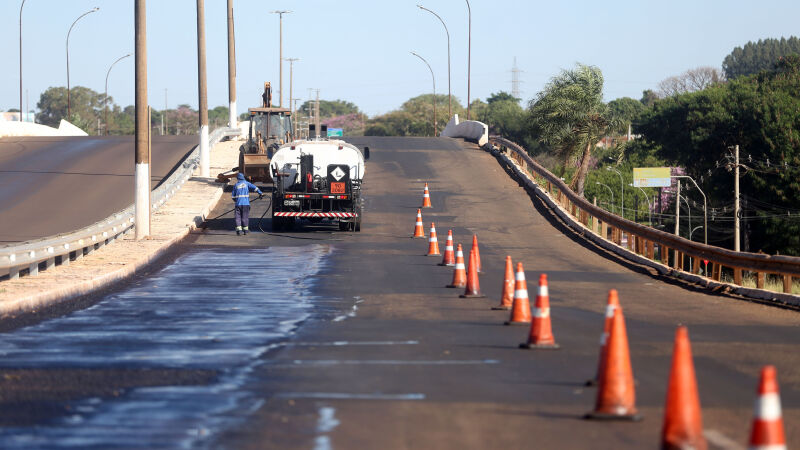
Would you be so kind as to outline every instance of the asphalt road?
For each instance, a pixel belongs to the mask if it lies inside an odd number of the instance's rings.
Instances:
[[[675,325],[689,326],[706,429],[712,448],[746,448],[759,369],[764,363],[777,365],[789,446],[800,441],[800,354],[797,342],[800,313],[665,282],[639,267],[626,264],[569,232],[504,172],[491,154],[453,140],[417,138],[360,138],[352,142],[372,148],[365,183],[366,203],[361,233],[339,232],[335,226],[300,224],[294,231],[235,236],[229,196],[223,196],[205,230],[198,230],[169,257],[159,262],[151,278],[138,278],[82,314],[49,319],[31,328],[28,317],[3,326],[10,334],[2,340],[13,349],[0,371],[0,388],[15,393],[10,399],[0,398],[0,424],[14,423],[14,411],[24,411],[23,425],[41,427],[72,410],[77,398],[118,396],[135,402],[142,386],[198,385],[227,386],[228,381],[207,378],[240,372],[213,355],[219,344],[232,351],[237,338],[260,351],[246,364],[237,393],[245,392],[250,406],[239,408],[233,422],[198,444],[214,448],[587,448],[658,448]],[[580,418],[594,406],[596,391],[583,385],[595,372],[607,290],[617,288],[626,318],[641,423],[587,422]],[[123,361],[127,346],[115,347],[116,332],[102,333],[108,323],[101,311],[112,311],[124,334],[143,336],[130,342],[141,347],[143,339],[161,339],[147,357],[170,358],[175,342],[212,359],[143,367],[92,362],[92,355],[77,348],[70,351],[85,361],[80,371],[54,364],[34,364],[41,352],[36,350],[26,364],[20,341],[58,336],[59,348],[79,336],[78,344],[96,335],[109,361]],[[498,300],[506,255],[524,263],[532,298],[539,273],[549,275],[553,329],[560,351],[520,350],[517,345],[527,337],[528,328],[503,326],[509,313],[490,309]],[[437,266],[441,258],[424,256],[428,241],[410,238],[425,181],[430,185],[433,208],[422,211],[426,229],[435,220],[442,245],[448,229],[468,248],[473,232],[479,237],[484,274],[479,278],[485,299],[459,299],[460,290],[446,288],[453,269]],[[183,317],[170,321],[168,309],[191,310],[194,297],[200,306],[195,315],[220,309],[205,331],[179,334]],[[279,338],[257,337],[276,316],[289,311],[295,302],[307,315]],[[251,228],[257,231],[267,198],[253,204]],[[263,319],[250,317],[258,299],[270,300]],[[187,269],[181,252],[200,260],[203,270]],[[210,341],[205,334],[218,332],[216,323],[225,326],[231,336]],[[240,324],[220,315],[246,307]],[[173,402],[166,402],[159,417],[175,415]],[[144,445],[149,432],[145,421],[137,421]],[[96,407],[85,420],[104,423]],[[89,338],[73,326],[79,321],[89,328]],[[192,411],[217,407],[194,401]],[[118,305],[116,297],[127,299],[128,309]],[[168,273],[180,272],[177,284]]]
[[[132,204],[134,200],[134,141],[132,136],[120,137],[0,137],[0,245],[34,239],[71,231],[90,225]],[[153,188],[177,166],[196,144],[197,136],[153,136],[151,153],[151,172]]]
[[[797,342],[799,313],[669,283],[587,244],[567,230],[503,171],[491,154],[444,139],[404,138],[361,138],[352,141],[372,148],[365,181],[366,203],[362,233],[340,233],[318,226],[301,226],[292,234],[235,236],[229,215],[212,223],[194,245],[280,246],[324,242],[333,246],[330,262],[317,283],[320,295],[341,299],[345,312],[335,320],[310,321],[300,329],[290,346],[268,353],[266,363],[256,371],[257,387],[266,402],[246,424],[226,434],[219,442],[231,448],[325,448],[639,448],[658,447],[675,325],[688,324],[710,448],[746,448],[760,366],[773,363],[778,368],[789,445],[800,441],[800,354]],[[640,423],[588,422],[580,418],[594,406],[596,390],[582,384],[596,372],[598,344],[608,289],[618,289],[627,322],[639,410],[646,418]],[[527,338],[528,328],[503,326],[508,313],[489,309],[498,303],[506,254],[524,264],[533,300],[539,273],[547,273],[550,284],[551,316],[559,351],[520,350],[516,347]],[[451,281],[452,269],[438,266],[439,258],[425,256],[427,241],[410,239],[424,181],[430,186],[434,208],[422,211],[426,228],[435,220],[442,247],[448,228],[467,249],[473,233],[478,234],[485,274],[479,278],[486,299],[460,299],[458,290],[443,287]],[[254,206],[256,218],[264,207]]]

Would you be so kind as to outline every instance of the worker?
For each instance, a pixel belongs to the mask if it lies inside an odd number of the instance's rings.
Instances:
[[[259,194],[259,200],[263,197],[262,191],[255,185],[245,180],[244,174],[239,173],[235,184],[232,191],[232,198],[235,203],[235,213],[236,235],[248,234],[249,228],[249,215],[250,207],[249,192],[254,191]]]

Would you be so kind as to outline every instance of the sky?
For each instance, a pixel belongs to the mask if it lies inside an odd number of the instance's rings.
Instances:
[[[752,40],[800,35],[800,2],[777,0],[674,0],[670,2],[642,0],[572,1],[471,0],[472,16],[471,99],[485,99],[494,92],[511,91],[511,68],[516,57],[524,104],[536,96],[550,78],[578,63],[597,65],[604,73],[606,101],[625,96],[640,99],[644,89],[656,89],[659,81],[699,66],[720,67],[726,54]],[[271,81],[279,96],[279,18],[272,10],[292,10],[283,17],[283,56],[301,59],[294,63],[293,97],[306,100],[319,88],[320,99],[350,101],[371,116],[394,110],[411,97],[432,92],[429,69],[409,52],[415,51],[428,60],[434,71],[437,93],[448,93],[447,40],[443,26],[435,16],[416,7],[417,2],[441,15],[450,32],[451,94],[466,104],[468,16],[465,0],[234,0],[236,35],[238,113],[259,105],[264,81]],[[66,86],[66,35],[77,17],[96,6],[101,9],[80,19],[70,35],[70,82],[103,93],[107,71],[115,59],[134,51],[134,0],[26,0],[22,13],[23,99],[33,110],[42,92],[52,86]],[[148,99],[155,110],[185,104],[197,108],[196,0],[150,0],[147,4]],[[205,0],[209,107],[228,106],[226,0]],[[0,111],[19,107],[19,15],[21,0],[0,0]],[[134,103],[134,57],[120,61],[109,74],[108,93],[121,107]],[[289,104],[289,63],[284,62],[284,106]]]

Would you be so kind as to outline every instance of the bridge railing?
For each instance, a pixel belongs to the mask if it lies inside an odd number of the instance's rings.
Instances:
[[[782,291],[786,294],[792,294],[793,277],[800,278],[800,257],[739,252],[696,242],[625,219],[596,206],[574,192],[559,178],[539,164],[519,145],[501,137],[491,135],[489,142],[514,164],[513,168],[517,175],[527,179],[528,188],[539,189],[561,208],[557,213],[566,214],[567,218],[605,241],[621,247],[625,241],[627,250],[640,258],[657,263],[659,269],[669,268],[680,273],[704,276],[717,282],[721,281],[723,272],[732,275],[734,285],[743,286],[743,272],[749,271],[755,274],[756,289],[765,289],[767,274],[777,276],[782,282]],[[781,297],[795,303],[797,298]]]
[[[39,270],[51,268],[57,264],[66,265],[72,260],[76,260],[109,243],[134,229],[134,204],[100,221],[81,229],[67,233],[0,247],[0,274],[7,269],[9,279],[17,279],[21,273],[33,276],[37,275]],[[175,194],[190,177],[199,164],[199,147],[195,146],[192,152],[181,162],[180,166],[151,193],[151,207],[154,212]],[[226,137],[238,136],[242,132],[237,128],[218,128],[209,135],[209,149]]]

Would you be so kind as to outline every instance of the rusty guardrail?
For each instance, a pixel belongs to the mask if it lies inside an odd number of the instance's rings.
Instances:
[[[755,273],[757,289],[764,289],[767,274],[775,275],[783,279],[783,293],[791,294],[793,277],[800,278],[800,257],[740,252],[699,243],[622,218],[596,206],[574,192],[558,177],[533,160],[522,147],[515,143],[499,136],[491,136],[488,142],[503,151],[510,150],[509,155],[521,169],[523,174],[545,191],[571,218],[596,235],[619,246],[623,244],[623,237],[627,237],[627,249],[635,254],[678,271],[696,275],[703,275],[717,282],[721,281],[723,271],[732,272],[734,285],[743,286],[743,271]],[[707,268],[701,272],[701,260]]]
[[[66,265],[72,260],[76,260],[103,246],[111,243],[134,228],[134,205],[131,206],[87,227],[67,233],[0,247],[0,270],[8,269],[8,279],[17,279],[23,270],[27,276],[37,276],[39,271],[51,268],[57,264]],[[199,163],[199,149],[196,145],[192,152],[181,162],[180,166],[151,193],[151,207],[154,212],[177,192],[184,183],[188,180]],[[218,128],[209,137],[209,147],[211,148],[226,137],[240,135],[240,129]]]

